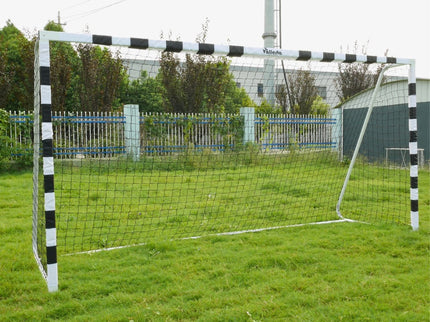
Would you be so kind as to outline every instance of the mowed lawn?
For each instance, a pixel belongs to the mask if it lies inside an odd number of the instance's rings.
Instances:
[[[148,321],[200,320],[205,321],[298,321],[370,320],[375,321],[428,321],[430,317],[430,255],[430,176],[427,170],[419,174],[421,228],[415,233],[407,225],[344,223],[296,227],[230,236],[215,236],[192,240],[162,241],[135,247],[95,253],[58,257],[60,292],[49,294],[34,259],[31,244],[32,174],[28,171],[0,175],[0,320],[5,320]]]

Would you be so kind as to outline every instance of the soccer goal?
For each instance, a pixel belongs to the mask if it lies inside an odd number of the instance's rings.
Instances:
[[[304,225],[355,221],[401,223],[418,230],[418,157],[414,60],[364,55],[219,45],[139,38],[121,38],[96,35],[41,31],[35,45],[33,241],[34,254],[50,291],[58,290],[57,256],[125,247],[163,240],[189,239],[212,235],[235,234]],[[387,151],[403,151],[407,158],[387,160]],[[350,91],[365,81],[365,85]]]

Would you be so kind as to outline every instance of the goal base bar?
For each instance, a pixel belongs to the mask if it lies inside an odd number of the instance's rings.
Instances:
[[[193,240],[198,239],[209,237],[222,236],[230,236],[248,233],[253,233],[281,229],[299,227],[313,225],[319,225],[337,223],[345,223],[343,222],[368,224],[368,223],[360,221],[350,219],[342,218],[343,219],[324,221],[299,224],[269,227],[254,229],[235,231],[204,235],[197,236],[185,237],[177,239],[173,239],[169,241]],[[65,254],[62,256],[68,256],[84,254],[91,254],[106,251],[116,250],[121,249],[133,247],[144,246],[148,243],[139,243],[136,244],[104,248],[87,251]]]

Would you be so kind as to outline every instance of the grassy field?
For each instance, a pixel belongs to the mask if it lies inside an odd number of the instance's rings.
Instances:
[[[56,181],[57,227],[69,231],[66,239],[58,239],[64,254],[102,248],[136,244],[162,239],[167,240],[227,232],[291,225],[318,221],[338,219],[334,207],[346,168],[338,168],[339,162],[327,159],[314,159],[305,166],[298,166],[290,156],[280,155],[258,155],[255,160],[243,160],[243,155],[233,154],[198,154],[191,157],[194,164],[190,164],[190,158],[181,160],[163,157],[158,160],[150,159],[139,163],[120,160],[87,160],[76,162],[58,162]]]
[[[348,167],[337,162],[337,154],[320,152],[295,154],[257,154],[252,151],[244,151],[236,153],[193,153],[175,156],[148,157],[138,162],[121,159],[86,159],[57,161],[55,181],[56,189],[57,229],[68,234],[59,234],[58,243],[61,254],[150,242],[162,239],[167,240],[229,232],[293,225],[338,219],[335,207]],[[376,222],[409,223],[409,171],[405,169],[361,165],[356,164],[341,210],[347,218]],[[40,219],[45,220],[42,208]],[[41,239],[42,249],[46,243]]]
[[[59,257],[60,292],[49,294],[34,260],[31,245],[31,210],[32,180],[30,171],[0,175],[0,320],[151,321],[195,320],[208,321],[283,321],[287,320],[318,321],[354,320],[401,321],[428,321],[430,302],[429,236],[430,230],[430,176],[427,170],[420,173],[420,230],[414,233],[407,225],[343,223],[290,228],[231,236],[216,236],[193,240],[153,242],[142,246],[104,252]],[[265,188],[280,189],[275,184]],[[98,196],[88,196],[96,202]]]

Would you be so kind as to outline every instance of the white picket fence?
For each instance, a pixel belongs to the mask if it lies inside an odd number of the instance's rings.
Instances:
[[[180,152],[190,148],[203,150],[208,149],[221,151],[235,148],[242,143],[243,133],[243,120],[239,114],[178,114],[172,113],[148,114],[140,114],[140,139],[141,153],[154,154],[166,154]],[[94,112],[66,113],[54,112],[52,117],[54,136],[54,155],[58,158],[111,157],[121,154],[126,152],[124,132],[125,117],[122,112]],[[323,116],[299,115],[260,115],[256,114],[254,123],[255,143],[260,145],[263,150],[267,151],[295,149],[300,148],[326,149],[337,147],[332,138],[333,127],[336,123],[335,119]],[[31,136],[32,130],[32,114],[26,113],[10,112],[10,136],[13,140],[15,158],[26,153],[30,154],[32,150]]]

